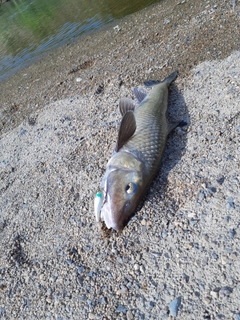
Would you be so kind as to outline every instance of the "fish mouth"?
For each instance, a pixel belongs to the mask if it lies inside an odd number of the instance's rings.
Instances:
[[[105,202],[105,203],[102,208],[101,213],[101,220],[104,221],[108,229],[112,229],[111,228],[117,231],[121,230],[122,228],[122,223],[120,223],[117,221],[116,220],[108,202]]]
[[[122,209],[115,214],[114,213],[107,201],[102,208],[101,213],[101,220],[104,221],[108,229],[112,228],[113,229],[116,231],[119,231],[124,229],[124,228],[127,224],[133,214],[129,215],[130,214],[124,214],[125,210],[131,205],[129,201],[127,201]]]
[[[115,223],[109,220],[107,219],[109,218],[105,219],[104,220],[104,221],[108,229],[112,229],[111,228],[117,231],[120,229],[118,225]]]

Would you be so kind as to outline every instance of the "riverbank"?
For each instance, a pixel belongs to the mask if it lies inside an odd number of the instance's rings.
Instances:
[[[1,84],[1,134],[0,175],[1,179],[0,202],[0,319],[40,319],[169,319],[178,313],[177,319],[238,319],[240,311],[239,298],[240,293],[238,249],[240,245],[239,216],[239,151],[240,53],[234,50],[239,49],[239,3],[216,1],[166,1],[137,13],[52,53]],[[109,237],[98,228],[93,212],[93,198],[116,140],[119,123],[118,101],[121,96],[133,97],[133,87],[142,85],[143,80],[163,78],[175,69],[179,69],[179,77],[170,90],[170,118],[185,120],[189,124],[184,128],[178,129],[169,137],[163,163],[142,207],[121,234],[110,233]]]

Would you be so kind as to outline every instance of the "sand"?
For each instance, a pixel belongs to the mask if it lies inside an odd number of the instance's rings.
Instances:
[[[0,199],[0,319],[170,319],[175,316],[179,319],[240,319],[239,255],[240,238],[239,155],[240,54],[239,49],[239,2],[199,1],[172,2],[171,8],[168,1],[143,10],[61,49],[53,53],[1,84]],[[188,126],[177,129],[170,135],[162,164],[143,205],[122,233],[111,232],[106,236],[95,221],[93,210],[93,199],[116,141],[118,128],[121,119],[118,109],[118,98],[125,96],[133,98],[133,86],[141,86],[144,79],[161,79],[175,69],[179,69],[179,77],[170,90],[169,115],[171,119],[187,121]]]

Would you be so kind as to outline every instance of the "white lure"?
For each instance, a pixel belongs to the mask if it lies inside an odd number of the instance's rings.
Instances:
[[[94,201],[94,210],[97,223],[98,222],[100,222],[101,218],[100,220],[101,209],[103,202],[103,196],[102,191],[101,193],[100,191],[96,193]]]

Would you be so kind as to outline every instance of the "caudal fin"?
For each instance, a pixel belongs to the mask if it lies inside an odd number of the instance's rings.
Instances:
[[[172,73],[161,82],[165,82],[169,85],[177,78],[178,74],[178,70],[176,70],[176,71]]]
[[[144,85],[147,87],[153,87],[153,86],[158,84],[162,82],[166,82],[167,84],[168,85],[169,85],[176,79],[178,75],[178,71],[177,70],[171,74],[162,81],[156,80],[149,80],[144,82]]]

